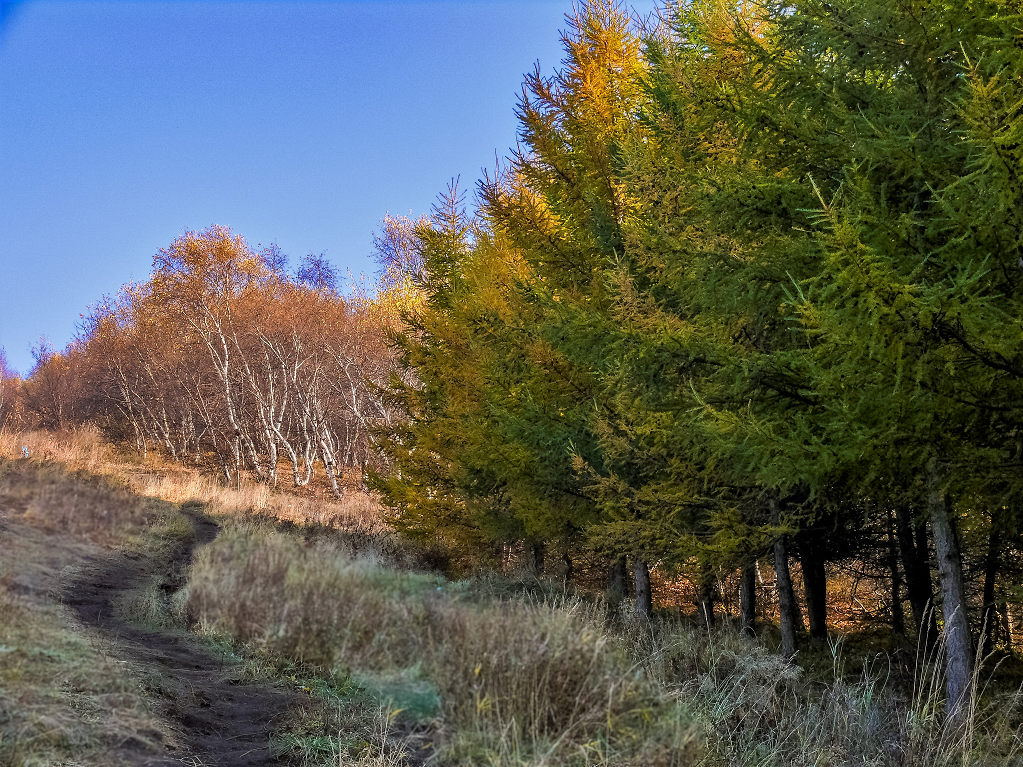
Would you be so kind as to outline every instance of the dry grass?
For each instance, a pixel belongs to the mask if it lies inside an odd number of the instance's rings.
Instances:
[[[292,492],[283,483],[279,490],[257,482],[244,482],[240,488],[227,486],[217,477],[164,460],[155,451],[141,461],[134,453],[124,452],[104,442],[96,428],[87,426],[65,432],[0,430],[0,458],[20,459],[26,446],[33,460],[55,462],[74,470],[109,476],[122,481],[134,492],[174,503],[201,502],[212,515],[228,516],[256,514],[291,523],[365,532],[369,534],[387,534],[390,530],[382,523],[379,500],[372,494],[352,491],[339,500],[319,496],[311,492]]]
[[[0,478],[6,539],[0,564],[0,652],[18,659],[15,676],[0,663],[0,719],[0,759],[22,764],[55,764],[68,752],[84,764],[127,732],[159,732],[159,724],[102,652],[68,627],[66,615],[53,599],[64,563],[139,535],[160,515],[160,501],[200,501],[224,520],[221,536],[198,553],[185,587],[171,602],[141,601],[128,607],[148,622],[181,622],[190,614],[207,637],[245,651],[252,672],[303,685],[321,701],[323,707],[281,745],[302,764],[374,767],[421,763],[412,753],[425,742],[432,744],[433,764],[550,767],[565,765],[782,767],[857,765],[861,767],[1014,767],[1023,763],[1023,700],[1018,693],[978,690],[967,728],[955,730],[943,726],[941,663],[933,657],[912,686],[892,677],[886,656],[876,656],[854,677],[844,671],[841,645],[832,647],[832,673],[807,672],[725,629],[710,631],[663,616],[652,625],[607,615],[602,605],[566,596],[547,586],[521,589],[498,579],[453,582],[409,567],[414,558],[382,524],[373,498],[359,495],[335,503],[250,485],[237,490],[176,466],[132,463],[87,431],[69,435],[0,434],[0,456],[16,456],[24,443],[35,456],[117,479],[112,484],[66,483],[57,467],[20,461],[3,463],[14,482]],[[18,538],[15,560],[9,555],[11,534]]]
[[[107,481],[76,476],[55,465],[0,459],[0,724],[0,763],[12,765],[114,765],[127,763],[121,747],[139,741],[156,743],[173,738],[140,689],[140,680],[123,663],[111,657],[103,644],[81,627],[59,599],[67,581],[88,558],[105,554],[113,546],[134,543],[164,520],[170,509],[156,500],[142,499]]]
[[[353,491],[340,500],[336,500],[278,490],[261,483],[244,483],[240,489],[223,485],[218,478],[178,467],[158,467],[154,470],[140,469],[126,476],[139,493],[178,503],[189,501],[200,501],[213,515],[226,516],[241,514],[256,514],[301,525],[314,525],[344,530],[355,529],[378,533],[387,532],[381,520],[379,502],[373,495]]]
[[[400,570],[326,540],[307,543],[295,536],[248,524],[231,525],[194,560],[188,584],[187,606],[204,632],[229,635],[260,652],[297,659],[324,672],[351,672],[385,704],[412,710],[414,717],[431,721],[444,764],[612,764],[663,765],[689,763],[690,728],[675,715],[679,708],[668,695],[652,686],[621,640],[602,631],[599,616],[579,602],[556,605],[486,600],[469,586],[449,583],[436,576]]]
[[[114,765],[131,763],[117,753],[117,749],[129,741],[144,740],[156,745],[170,738],[165,726],[139,691],[139,680],[126,673],[124,665],[106,654],[104,650],[69,624],[68,616],[53,603],[45,604],[0,588],[0,612],[3,616],[0,642],[0,763],[10,765]]]
[[[977,707],[968,732],[943,726],[940,676],[918,683],[915,694],[892,681],[883,655],[866,664],[861,676],[849,679],[842,669],[841,646],[835,645],[831,676],[810,677],[763,646],[723,629],[710,632],[665,617],[652,625],[621,619],[608,625],[602,606],[565,596],[534,599],[503,596],[515,591],[488,581],[448,582],[436,576],[393,568],[387,561],[324,538],[312,542],[262,526],[240,523],[230,527],[193,563],[186,602],[205,632],[230,636],[264,655],[298,659],[320,673],[351,674],[383,703],[410,709],[432,727],[441,765],[638,765],[685,764],[772,767],[795,765],[863,765],[873,767],[940,767],[1019,764],[1022,742],[1023,697],[991,694]]]
[[[0,764],[24,765],[85,764],[112,765],[131,762],[131,757],[117,754],[115,746],[148,739],[171,740],[168,727],[151,709],[137,676],[122,662],[109,658],[103,644],[80,626],[60,602],[60,595],[80,564],[92,557],[108,557],[112,549],[154,550],[191,532],[190,522],[176,510],[183,502],[224,518],[256,515],[273,523],[302,524],[323,528],[322,535],[342,528],[353,549],[376,545],[400,557],[404,548],[379,522],[378,505],[373,497],[359,492],[337,502],[272,491],[263,485],[245,484],[240,490],[151,456],[145,463],[103,442],[96,430],[85,428],[64,433],[0,431],[0,640]],[[401,743],[374,740],[381,707],[365,697],[347,700],[328,694],[319,712],[311,700],[312,720],[335,725],[334,736],[327,739],[328,764],[395,764],[404,750]],[[127,618],[150,625],[180,628],[185,624],[180,602],[165,593],[165,573],[153,573],[152,581],[124,594],[119,609]],[[322,763],[323,737],[297,739],[295,747],[282,746],[303,763]],[[339,731],[351,736],[348,748],[338,749]],[[281,679],[281,666],[277,664],[273,682]],[[268,676],[266,666],[254,676]],[[308,682],[323,687],[322,679]]]
[[[113,453],[109,445],[103,443],[96,429],[86,428],[78,430],[65,432],[54,432],[33,430],[27,431],[11,431],[0,428],[0,457],[8,459],[23,459],[23,450],[27,448],[32,459],[37,462],[52,462],[59,463],[70,469],[97,473],[112,460]]]

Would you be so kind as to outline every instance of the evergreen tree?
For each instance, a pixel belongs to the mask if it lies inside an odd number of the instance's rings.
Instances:
[[[398,394],[411,418],[404,432],[386,442],[407,480],[384,479],[381,485],[403,521],[438,519],[413,496],[399,497],[426,476],[432,504],[447,496],[457,505],[469,496],[500,508],[508,535],[538,546],[545,542],[575,540],[596,522],[596,505],[573,467],[578,454],[599,462],[592,427],[594,411],[604,407],[594,372],[603,353],[597,336],[581,337],[580,329],[606,313],[607,299],[603,276],[608,261],[621,251],[624,202],[616,177],[617,143],[633,128],[638,97],[639,41],[630,30],[630,19],[617,3],[595,2],[579,6],[563,37],[567,58],[557,76],[545,79],[537,70],[527,77],[519,107],[520,145],[507,171],[481,185],[482,207],[471,238],[446,234],[444,227],[421,230],[427,304],[422,314],[409,318],[413,330],[401,341],[406,363],[419,382],[399,386]],[[435,432],[442,427],[450,444],[437,446]],[[439,492],[440,480],[450,483],[450,492]]]
[[[930,519],[940,575],[946,645],[949,712],[954,720],[963,712],[971,676],[972,649],[957,524],[979,510],[970,500],[979,485],[1005,487],[1006,496],[986,500],[1001,505],[1018,491],[1018,475],[1009,467],[1012,445],[1003,437],[1018,430],[1020,411],[1020,187],[1014,179],[1020,166],[1019,51],[1012,41],[1019,27],[1018,9],[1007,3],[906,2],[798,2],[769,8],[773,18],[770,44],[752,44],[765,88],[746,107],[746,130],[764,166],[817,191],[816,228],[811,246],[820,262],[817,276],[794,280],[792,304],[810,341],[800,361],[818,406],[815,421],[763,426],[783,443],[814,446],[801,462],[794,451],[788,465],[840,466],[864,487],[881,482],[905,488]],[[783,466],[769,451],[762,459]]]

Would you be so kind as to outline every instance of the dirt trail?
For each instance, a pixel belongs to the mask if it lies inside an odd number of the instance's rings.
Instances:
[[[124,744],[119,755],[131,763],[148,767],[185,764],[195,767],[251,767],[284,764],[270,754],[269,737],[298,698],[283,691],[240,682],[230,666],[186,635],[137,627],[118,618],[113,608],[120,596],[168,565],[141,558],[121,557],[113,561],[95,562],[68,590],[65,600],[85,624],[98,628],[112,643],[119,653],[150,683],[151,691],[181,734],[182,748],[149,746],[141,740]],[[196,514],[190,514],[197,540],[177,553],[167,572],[170,577],[186,568],[195,547],[212,541],[219,531],[216,524]]]

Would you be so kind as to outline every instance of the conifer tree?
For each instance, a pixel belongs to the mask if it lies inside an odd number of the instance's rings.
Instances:
[[[603,329],[613,340],[613,368],[604,376],[617,416],[600,421],[605,472],[590,468],[605,515],[618,529],[656,549],[663,561],[690,568],[706,594],[706,572],[717,565],[749,570],[754,560],[773,550],[787,632],[786,654],[793,654],[799,611],[789,582],[787,534],[812,522],[820,507],[809,504],[805,483],[788,471],[763,471],[750,454],[749,435],[741,428],[753,413],[775,417],[807,402],[800,382],[785,365],[784,354],[801,342],[779,312],[788,270],[798,265],[799,239],[788,234],[785,209],[777,205],[781,190],[761,187],[757,163],[745,153],[736,103],[758,85],[750,75],[751,58],[736,39],[736,23],[754,21],[719,3],[695,3],[676,10],[669,35],[648,41],[649,73],[645,81],[650,100],[642,118],[648,132],[635,134],[627,146],[624,182],[633,205],[623,258],[613,274],[615,321]],[[753,592],[745,578],[746,626],[752,626]]]
[[[421,231],[428,303],[402,342],[406,363],[420,381],[399,391],[412,418],[408,432],[388,441],[388,449],[407,470],[406,488],[432,471],[452,483],[452,495],[500,506],[500,517],[537,550],[543,542],[576,539],[596,522],[596,505],[573,467],[579,453],[599,462],[592,427],[594,412],[604,406],[594,373],[602,354],[600,337],[581,333],[606,313],[607,298],[603,277],[607,265],[622,249],[621,223],[626,212],[616,173],[618,143],[634,126],[640,66],[639,41],[631,31],[629,17],[616,2],[592,2],[578,7],[563,38],[567,60],[553,79],[534,72],[527,76],[519,108],[520,144],[507,169],[481,186],[482,206],[470,240],[448,237],[442,227]],[[411,500],[399,502],[405,517],[438,518]],[[442,424],[453,443],[441,450],[427,433]],[[396,503],[399,487],[392,478],[382,483],[388,498]],[[419,467],[410,462],[413,456],[433,464]],[[471,403],[467,414],[456,411],[465,402]]]
[[[1020,187],[1014,179],[1020,166],[1018,96],[1019,51],[1011,41],[1020,20],[1010,4],[907,2],[797,2],[773,9],[771,45],[752,44],[765,86],[746,107],[746,127],[764,166],[817,191],[818,227],[809,246],[819,260],[818,276],[794,280],[792,304],[810,342],[801,361],[818,406],[813,422],[796,421],[772,432],[782,443],[813,445],[801,461],[795,451],[784,464],[812,476],[811,463],[840,468],[861,485],[882,482],[903,487],[928,514],[938,560],[946,642],[949,715],[956,720],[963,714],[971,676],[972,649],[957,525],[976,511],[970,497],[979,483],[1004,487],[1009,498],[1018,491],[1007,460],[1011,447],[1001,435],[1019,427]]]
[[[520,143],[508,173],[483,185],[484,214],[495,233],[516,248],[533,278],[519,286],[531,326],[518,328],[517,335],[530,338],[530,348],[517,352],[528,368],[508,370],[514,380],[522,380],[524,401],[545,405],[537,412],[511,407],[505,414],[507,428],[520,436],[541,464],[571,484],[567,494],[585,500],[586,513],[571,522],[576,530],[600,528],[588,482],[576,471],[579,462],[599,465],[602,461],[594,423],[614,409],[599,379],[611,352],[606,342],[610,300],[604,275],[624,251],[623,225],[630,211],[620,180],[621,145],[640,129],[635,119],[642,100],[640,42],[622,5],[610,0],[600,0],[579,5],[562,37],[567,57],[556,77],[544,78],[537,70],[527,77],[519,107]],[[638,538],[622,536],[601,541],[610,563],[623,551],[633,556],[637,593],[649,592],[647,551]],[[649,598],[636,601],[640,613],[649,613]],[[549,512],[559,517],[564,511],[553,507]]]
[[[521,142],[508,170],[482,184],[482,207],[471,227],[452,216],[419,230],[426,303],[401,341],[409,376],[394,390],[410,419],[387,444],[401,471],[382,485],[404,524],[424,532],[462,526],[483,541],[518,540],[540,552],[542,542],[584,541],[606,555],[619,588],[631,555],[640,610],[649,610],[648,562],[689,573],[700,586],[701,611],[713,617],[714,571],[741,570],[743,630],[756,625],[754,563],[769,556],[775,566],[785,655],[794,654],[802,619],[788,567],[801,565],[811,635],[827,633],[827,562],[851,556],[871,556],[890,576],[893,626],[899,626],[902,579],[920,636],[929,637],[930,545],[936,550],[946,643],[949,713],[955,720],[963,710],[970,674],[970,606],[982,607],[989,622],[1006,590],[1007,552],[1018,546],[1020,390],[1021,162],[1020,55],[1011,40],[1020,20],[1007,3],[860,2],[720,3],[709,0],[672,8],[668,25],[647,37],[644,57],[626,15],[614,3],[586,3],[570,21],[564,69],[553,79],[530,75],[520,103]],[[975,600],[963,585],[963,551],[985,576]]]

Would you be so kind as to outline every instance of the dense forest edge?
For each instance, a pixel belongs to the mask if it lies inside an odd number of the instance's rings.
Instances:
[[[620,3],[581,2],[567,18],[561,69],[527,74],[517,106],[517,148],[468,195],[454,182],[428,217],[386,217],[374,242],[381,271],[372,284],[341,280],[326,258],[308,255],[293,269],[277,247],[255,247],[223,225],[185,233],[155,255],[151,277],[92,306],[67,349],[38,348],[36,367],[22,380],[0,364],[0,430],[6,487],[40,460],[81,469],[50,444],[84,445],[102,434],[105,466],[137,493],[231,517],[164,601],[135,615],[222,643],[275,684],[297,677],[358,720],[359,747],[328,731],[284,736],[281,753],[313,763],[546,765],[1017,764],[1023,751],[1020,649],[1023,624],[1023,6],[1014,1],[683,2],[639,21]],[[154,487],[130,483],[132,462],[164,477]]]

